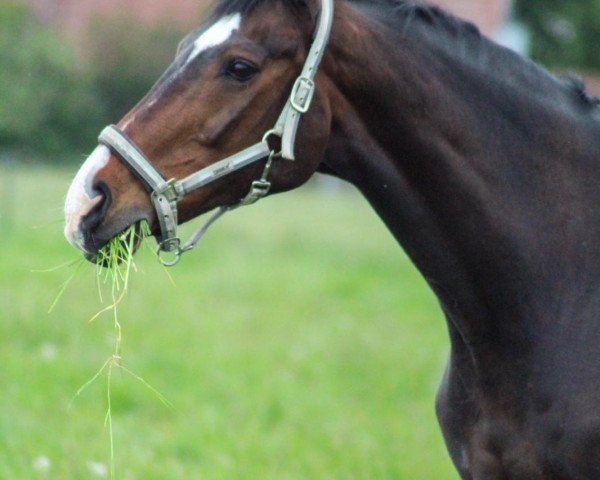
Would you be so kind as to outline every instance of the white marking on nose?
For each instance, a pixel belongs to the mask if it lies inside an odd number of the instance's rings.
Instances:
[[[236,13],[222,18],[206,30],[198,37],[194,43],[194,47],[186,61],[186,65],[189,63],[201,53],[210,48],[221,44],[230,38],[234,31],[238,29],[241,23],[241,13]]]
[[[66,238],[72,245],[81,250],[84,250],[84,238],[80,228],[80,221],[84,217],[102,200],[103,196],[93,191],[92,183],[96,173],[108,163],[110,156],[110,150],[104,146],[98,146],[83,164],[78,172],[71,185],[68,192],[65,204],[65,228],[64,233]]]

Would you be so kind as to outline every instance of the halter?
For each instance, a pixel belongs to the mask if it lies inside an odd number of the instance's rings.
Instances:
[[[157,239],[157,252],[162,263],[167,266],[172,266],[178,263],[183,253],[193,249],[200,239],[212,224],[226,212],[242,206],[253,204],[268,194],[271,187],[268,177],[273,161],[279,158],[295,161],[294,146],[301,115],[309,110],[315,91],[315,77],[330,36],[334,13],[334,0],[323,0],[316,33],[300,76],[296,79],[290,95],[273,129],[266,132],[261,141],[237,153],[198,171],[180,180],[172,179],[168,180],[155,168],[137,145],[122,131],[114,125],[106,127],[99,136],[99,143],[109,147],[127,167],[131,169],[150,191],[150,195],[160,227],[160,235]],[[177,203],[186,195],[225,176],[263,159],[267,159],[261,178],[252,183],[250,191],[238,204],[228,207],[220,207],[194,234],[183,246],[177,234],[178,216]],[[269,141],[273,137],[279,137],[282,149],[278,152],[270,146]],[[162,252],[174,253],[174,257],[171,261],[160,256]]]

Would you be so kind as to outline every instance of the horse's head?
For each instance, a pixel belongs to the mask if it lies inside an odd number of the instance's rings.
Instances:
[[[118,127],[145,156],[155,169],[166,179],[181,179],[260,142],[264,135],[276,124],[307,58],[319,16],[320,0],[232,0],[222,2],[203,26],[189,35],[180,43],[175,60],[162,77],[138,105],[119,122]],[[111,143],[98,147],[82,166],[69,191],[65,207],[66,221],[65,234],[72,244],[91,255],[126,228],[142,220],[147,220],[154,234],[160,234],[161,226],[149,194],[150,188],[136,176]],[[295,144],[296,161],[281,159],[274,161],[269,177],[274,192],[289,190],[305,182],[316,169],[323,156],[329,134],[330,110],[318,88],[310,111],[303,116]],[[246,196],[253,181],[258,179],[264,170],[266,159],[262,159],[180,197],[177,206],[180,221],[186,221],[218,206],[233,206]],[[277,135],[268,135],[267,142],[273,150],[279,151],[281,140]]]

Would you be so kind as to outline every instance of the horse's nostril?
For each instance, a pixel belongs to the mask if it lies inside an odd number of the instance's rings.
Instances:
[[[96,195],[92,198],[96,199],[96,198],[100,197],[98,202],[86,216],[81,221],[80,229],[84,232],[92,232],[101,224],[105,217],[111,202],[111,198],[110,191],[107,186],[102,181],[94,185],[93,190]]]

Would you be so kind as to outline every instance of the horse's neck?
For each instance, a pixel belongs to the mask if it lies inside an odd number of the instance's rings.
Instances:
[[[328,89],[333,113],[333,130],[325,166],[357,186],[364,194],[438,294],[446,312],[455,321],[465,342],[478,345],[486,340],[527,343],[527,338],[556,304],[566,286],[584,280],[591,264],[600,265],[599,257],[586,251],[584,244],[600,233],[600,218],[593,226],[585,225],[592,217],[573,215],[572,204],[591,194],[600,202],[596,186],[581,190],[581,167],[593,159],[573,144],[584,139],[574,123],[562,119],[570,114],[567,107],[553,107],[538,100],[523,107],[523,95],[492,84],[483,74],[469,71],[468,65],[457,64],[453,72],[446,57],[407,35],[403,42],[387,45],[378,29],[356,28],[358,17],[350,15],[346,27],[335,30],[325,74],[332,79]],[[556,131],[575,140],[563,144],[556,136]],[[589,174],[600,176],[597,166]],[[589,273],[595,279],[597,270]]]

